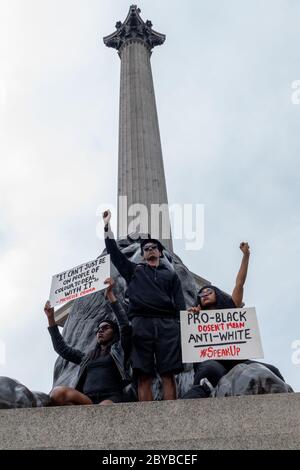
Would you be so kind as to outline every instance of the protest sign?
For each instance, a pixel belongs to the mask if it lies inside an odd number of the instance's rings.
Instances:
[[[74,300],[98,291],[105,288],[104,280],[110,276],[110,255],[106,255],[97,258],[94,260],[80,265],[76,267],[53,276],[52,281],[50,295],[49,299],[52,306],[62,305],[70,300]]]
[[[184,311],[180,312],[181,322],[181,333],[182,355],[183,363],[201,362],[209,359],[216,360],[234,360],[254,358],[263,358],[263,353],[255,308],[241,308],[237,309],[207,310],[195,313]]]

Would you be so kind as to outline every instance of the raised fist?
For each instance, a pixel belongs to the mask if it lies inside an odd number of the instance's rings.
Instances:
[[[246,242],[241,242],[240,244],[240,248],[244,255],[248,255],[249,257],[250,253],[250,248],[248,243]]]
[[[105,226],[106,225],[110,222],[111,217],[111,213],[110,210],[105,210],[107,211],[104,211],[102,215],[103,216],[103,220]]]

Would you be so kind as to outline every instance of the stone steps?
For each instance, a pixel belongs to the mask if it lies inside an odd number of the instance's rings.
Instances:
[[[300,449],[300,393],[282,394],[188,400],[162,402],[116,404],[109,406],[81,406],[4,410],[0,410],[0,449],[143,449],[147,450],[156,449],[164,450],[177,449],[294,449]]]

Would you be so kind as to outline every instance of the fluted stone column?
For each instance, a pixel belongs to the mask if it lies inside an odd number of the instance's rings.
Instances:
[[[149,232],[158,237],[168,249],[172,250],[172,243],[169,219],[167,193],[157,112],[150,59],[152,48],[165,42],[165,35],[158,33],[152,29],[151,21],[144,22],[139,15],[140,11],[134,4],[130,9],[127,17],[124,23],[118,22],[114,33],[104,38],[104,42],[107,46],[117,49],[121,60],[119,127],[118,198],[118,235],[123,236],[132,230],[128,230],[129,222],[135,220],[135,229],[142,233]],[[147,209],[147,217],[137,208],[132,207],[133,204],[143,204]],[[156,211],[161,204],[166,205],[160,215]],[[120,202],[120,196],[127,196],[127,201]],[[130,206],[133,211],[129,216],[127,210]],[[151,220],[151,207],[154,212]],[[164,221],[164,231],[163,233],[162,220]]]

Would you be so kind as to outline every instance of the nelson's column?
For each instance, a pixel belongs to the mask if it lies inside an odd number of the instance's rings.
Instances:
[[[132,5],[124,22],[117,22],[115,32],[104,38],[105,45],[117,49],[121,62],[119,125],[118,193],[118,237],[125,237],[129,231],[128,227],[129,219],[127,209],[134,204],[142,204],[148,209],[145,218],[142,214],[139,218],[139,231],[143,233],[150,233],[161,240],[166,248],[172,251],[172,244],[168,206],[168,202],[160,136],[150,58],[152,49],[156,46],[163,44],[166,36],[153,30],[151,21],[144,22],[139,15],[140,11],[136,5]],[[158,213],[154,213],[151,220],[151,212],[154,208],[153,204],[165,208],[162,212],[164,228],[159,223]]]

